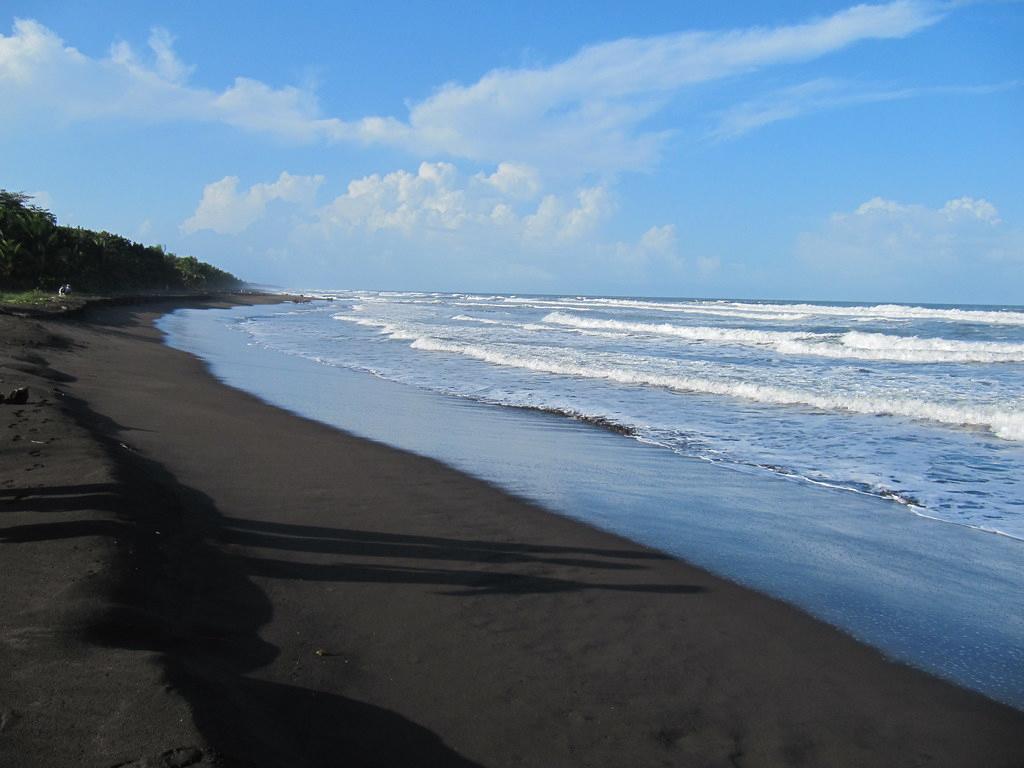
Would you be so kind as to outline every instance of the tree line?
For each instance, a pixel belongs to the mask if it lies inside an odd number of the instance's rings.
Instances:
[[[168,252],[161,246],[146,246],[115,234],[59,225],[51,212],[33,204],[29,195],[0,189],[0,291],[42,290],[55,291],[67,282],[75,292],[98,293],[121,293],[134,291],[177,290],[195,291],[238,289],[243,283],[233,275],[189,256],[180,257]]]

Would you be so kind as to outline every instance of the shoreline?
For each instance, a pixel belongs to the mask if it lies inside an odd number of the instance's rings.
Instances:
[[[182,310],[157,321],[169,346],[201,357],[218,380],[288,411],[361,437],[431,458],[559,514],[643,544],[795,606],[892,658],[1024,711],[1024,622],[1007,610],[1024,590],[1024,551],[1010,539],[959,526],[939,526],[889,501],[801,483],[770,473],[746,472],[665,449],[662,444],[630,439],[564,418],[425,389],[302,354],[301,336],[297,355],[256,341],[241,327],[318,311],[311,307]]]
[[[88,594],[92,613],[69,622],[66,607],[52,615],[83,656],[82,679],[89,680],[98,654],[120,668],[125,663],[160,696],[139,686],[148,737],[121,723],[124,745],[104,751],[86,737],[89,722],[112,720],[100,691],[126,702],[121,682],[68,699],[82,727],[79,748],[118,764],[177,749],[196,749],[196,764],[329,764],[347,756],[353,764],[544,765],[683,763],[773,765],[1019,765],[1024,757],[1024,714],[894,662],[798,610],[634,543],[546,511],[432,460],[370,442],[281,410],[218,382],[198,359],[165,346],[151,322],[178,301],[148,306],[94,308],[77,320],[4,320],[37,326],[26,343],[38,380],[67,393],[62,406],[39,405],[36,430],[66,414],[74,453],[49,442],[32,458],[9,446],[4,460],[41,464],[42,488],[3,489],[3,556],[31,545],[34,558],[77,544],[107,564],[105,582]],[[0,729],[0,757],[10,748],[24,765],[69,765],[46,751],[68,727],[30,710]],[[19,676],[11,695],[38,679],[56,687],[62,673],[49,650],[29,665],[7,644]],[[3,604],[12,626],[29,625],[25,606]],[[82,590],[70,559],[64,577]],[[67,481],[92,466],[90,483]]]

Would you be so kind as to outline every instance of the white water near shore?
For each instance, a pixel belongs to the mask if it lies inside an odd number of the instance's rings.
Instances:
[[[243,329],[259,344],[444,393],[503,405],[541,409],[617,426],[621,431],[686,456],[899,501],[912,513],[1024,540],[1024,312],[1014,308],[940,307],[530,296],[356,292],[336,292],[331,301],[286,315],[252,320]]]

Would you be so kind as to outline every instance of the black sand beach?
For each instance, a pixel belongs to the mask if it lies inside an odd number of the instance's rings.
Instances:
[[[898,664],[795,609],[631,542],[546,512],[439,463],[354,437],[277,409],[217,382],[197,359],[164,346],[151,322],[175,303],[98,308],[74,318],[31,319],[0,316],[0,391],[27,385],[27,405],[0,405],[0,574],[0,765],[517,766],[1024,766],[1024,714]]]

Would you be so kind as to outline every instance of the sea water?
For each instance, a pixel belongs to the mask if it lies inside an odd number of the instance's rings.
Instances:
[[[177,313],[163,322],[171,343],[202,355],[225,380],[313,418],[446,461],[547,505],[704,565],[721,574],[794,602],[896,657],[1024,707],[1024,308],[925,306],[375,292],[329,292],[310,304]]]

